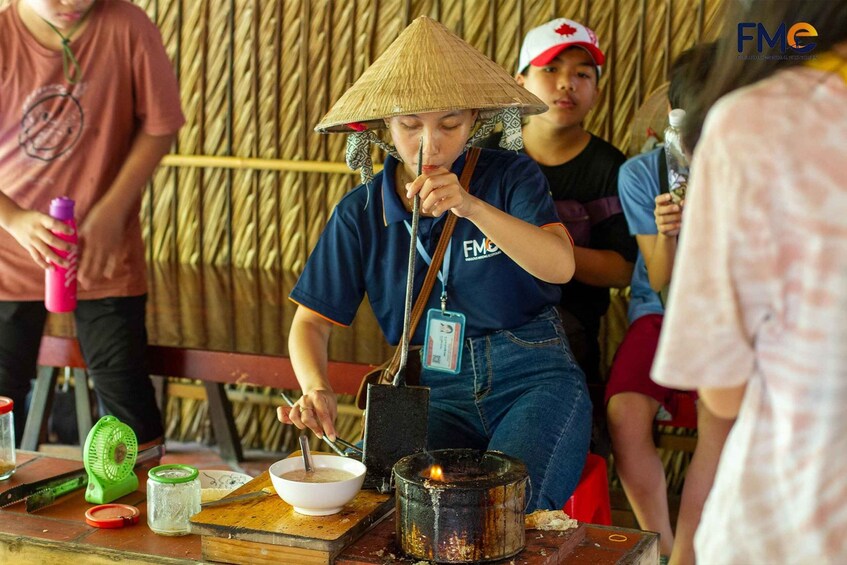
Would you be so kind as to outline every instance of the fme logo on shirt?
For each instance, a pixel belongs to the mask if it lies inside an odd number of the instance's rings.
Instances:
[[[473,261],[493,257],[502,253],[502,252],[492,241],[487,238],[483,238],[481,241],[469,240],[465,240],[463,243],[464,257],[466,261]]]

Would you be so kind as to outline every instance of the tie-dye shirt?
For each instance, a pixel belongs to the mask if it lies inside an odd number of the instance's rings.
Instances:
[[[668,310],[652,378],[661,384],[678,388],[747,386],[739,416],[725,446],[695,540],[698,563],[847,563],[847,84],[837,75],[797,66],[727,96],[712,109],[694,159],[696,168],[687,202]]]

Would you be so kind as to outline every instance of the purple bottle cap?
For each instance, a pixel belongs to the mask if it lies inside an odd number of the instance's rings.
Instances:
[[[60,197],[52,200],[50,205],[49,216],[62,220],[72,220],[74,217],[74,200],[67,197]]]

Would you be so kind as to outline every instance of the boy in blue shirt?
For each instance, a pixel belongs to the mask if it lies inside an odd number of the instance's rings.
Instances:
[[[619,179],[620,198],[631,231],[636,237],[640,250],[632,278],[629,311],[630,327],[614,359],[606,389],[606,407],[616,470],[641,528],[660,533],[660,550],[663,560],[678,563],[694,563],[693,537],[704,502],[712,483],[721,449],[732,423],[717,418],[698,405],[698,444],[687,472],[675,536],[670,523],[664,470],[653,439],[654,418],[661,407],[673,416],[677,408],[678,394],[688,394],[661,386],[650,379],[650,372],[658,343],[664,312],[659,292],[669,284],[684,203],[674,204],[660,179],[660,174],[667,174],[662,165],[665,157],[663,148],[631,158],[621,167]],[[669,103],[674,108],[684,106],[687,93],[697,91],[704,85],[715,47],[709,43],[684,52],[674,63],[670,72]]]

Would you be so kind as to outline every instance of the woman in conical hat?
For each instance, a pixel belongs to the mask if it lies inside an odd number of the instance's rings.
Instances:
[[[577,484],[588,450],[591,407],[582,373],[573,359],[555,307],[560,297],[559,284],[570,280],[574,269],[572,242],[557,216],[544,175],[530,158],[513,151],[481,150],[467,192],[459,184],[469,146],[501,121],[505,146],[520,148],[520,115],[545,111],[545,104],[520,86],[502,69],[437,22],[423,16],[414,21],[343,96],[317,126],[319,132],[349,132],[347,160],[351,167],[362,169],[364,183],[340,200],[290,297],[299,305],[290,331],[289,351],[303,394],[294,407],[279,409],[279,420],[335,438],[336,399],[326,374],[328,339],[332,325],[350,325],[365,294],[389,343],[401,340],[410,235],[410,213],[413,196],[421,195],[421,215],[417,246],[416,292],[421,285],[448,214],[459,217],[427,307],[442,324],[420,323],[411,339],[412,345],[437,342],[429,332],[453,332],[464,337],[455,350],[427,347],[420,383],[431,388],[428,448],[476,448],[502,451],[526,462],[532,486],[529,508],[560,509]],[[378,143],[388,151],[383,171],[372,177],[369,143]],[[374,130],[388,128],[393,145],[381,141]],[[417,161],[422,137],[422,163]]]

